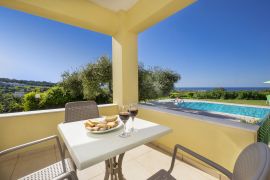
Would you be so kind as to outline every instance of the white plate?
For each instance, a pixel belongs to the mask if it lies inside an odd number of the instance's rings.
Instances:
[[[123,126],[123,122],[119,119],[117,119],[118,123],[119,124],[115,127],[104,131],[92,131],[91,128],[87,127],[85,127],[88,131],[94,134],[101,134],[113,131],[117,129],[118,129]],[[104,118],[97,118],[99,120],[100,119],[100,121],[104,121]]]

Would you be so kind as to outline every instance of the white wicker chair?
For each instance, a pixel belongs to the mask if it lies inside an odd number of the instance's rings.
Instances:
[[[178,144],[175,146],[173,155],[170,169],[167,171],[163,169],[159,171],[147,180],[176,180],[171,174],[173,169],[176,157],[177,150],[179,149],[187,153],[209,165],[221,172],[225,175],[230,179],[235,180],[270,180],[270,152],[269,148],[266,144],[260,143],[255,143],[246,147],[241,153],[237,159],[236,163],[234,167],[233,173],[223,167],[212,161]]]
[[[45,142],[50,140],[55,139],[60,153],[61,161],[55,163],[42,169],[32,173],[23,177],[19,178],[19,180],[63,180],[65,179],[76,180],[78,179],[76,175],[75,171],[70,159],[69,158],[65,159],[63,155],[62,150],[59,139],[56,135],[49,137],[31,142],[14,147],[4,150],[0,152],[0,157],[18,150],[31,146]]]

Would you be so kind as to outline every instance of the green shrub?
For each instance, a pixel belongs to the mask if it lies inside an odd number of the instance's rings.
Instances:
[[[0,114],[1,112],[4,113],[15,112],[22,111],[23,108],[21,104],[22,104],[22,102],[21,98],[15,97],[14,96],[12,93],[2,94],[0,92]]]
[[[105,104],[112,103],[112,97],[110,93],[104,93],[106,92],[102,93],[97,96],[96,95],[95,102],[98,104]]]
[[[171,92],[169,96],[169,97],[174,99],[175,98],[187,99],[193,97],[193,95],[191,95],[185,92]]]
[[[65,92],[63,88],[58,86],[56,86],[49,89],[43,93],[41,95],[40,107],[43,108],[51,108],[64,107],[64,105],[72,99],[70,95],[69,94]]]
[[[262,142],[268,145],[270,140],[270,115],[268,115],[268,117],[264,120],[262,122],[258,131],[258,142]]]
[[[211,98],[207,92],[196,92],[195,94],[194,92],[193,98],[198,99],[211,99]]]
[[[0,106],[0,113],[4,112],[4,107],[1,103]]]
[[[18,112],[23,111],[24,108],[23,108],[22,104],[18,103],[13,101],[13,102],[9,104],[8,111],[9,112]],[[1,113],[1,109],[0,111]]]
[[[233,92],[230,92],[226,91],[224,98],[225,99],[236,99],[237,95],[238,95],[237,92],[231,91]]]
[[[25,94],[23,100],[23,107],[24,111],[36,110],[40,108],[39,104],[40,100],[41,99],[38,99],[34,96],[36,96],[37,92],[32,92]]]
[[[179,99],[180,93],[178,92],[173,92],[171,93],[170,93],[169,97],[172,98],[177,98],[178,97]]]
[[[238,99],[255,100],[264,100],[266,97],[264,93],[256,91],[238,91],[237,94],[238,94],[236,98]]]
[[[210,91],[204,91],[206,92],[198,91],[175,91],[170,94],[170,97],[173,98],[179,97],[184,98],[205,99],[236,99],[255,100],[266,100],[266,96],[269,92],[270,95],[270,92],[266,91],[226,91],[226,90],[222,88],[218,88]]]
[[[194,94],[194,92],[188,92],[187,95],[188,98],[193,98]]]

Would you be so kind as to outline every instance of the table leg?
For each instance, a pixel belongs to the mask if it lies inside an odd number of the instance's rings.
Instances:
[[[115,157],[109,159],[105,161],[105,168],[106,168],[104,180],[109,180],[109,177],[112,180],[125,180],[125,179],[122,172],[122,165],[124,154],[125,153],[123,153],[119,155],[118,159]]]

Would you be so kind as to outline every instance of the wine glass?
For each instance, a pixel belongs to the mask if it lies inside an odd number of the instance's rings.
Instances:
[[[130,104],[129,109],[130,110],[128,110],[132,119],[132,126],[130,131],[132,132],[136,132],[137,131],[134,126],[134,120],[136,116],[138,113],[138,107],[137,103],[132,103],[134,104]]]
[[[129,136],[130,135],[127,131],[127,129],[126,124],[128,120],[130,115],[128,111],[128,107],[126,106],[121,106],[119,109],[119,116],[122,121],[124,124],[124,129],[123,131],[119,136],[124,138]]]

